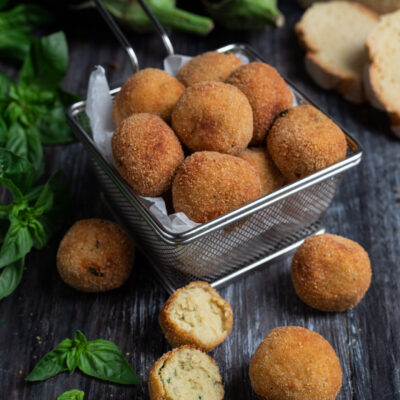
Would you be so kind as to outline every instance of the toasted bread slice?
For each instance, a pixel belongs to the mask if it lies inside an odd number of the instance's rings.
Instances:
[[[367,95],[372,105],[389,113],[391,119],[392,129],[396,136],[400,137],[400,10],[393,13],[383,16],[381,21],[370,34],[366,43],[370,62],[366,69],[365,80],[367,91]]]
[[[211,351],[225,339],[231,330],[233,322],[233,314],[230,304],[224,299],[206,282],[197,281],[177,290],[167,301],[163,307],[159,315],[159,322],[167,340],[172,347],[176,347],[190,344],[198,347],[205,351]]]
[[[392,12],[400,9],[400,0],[352,0],[365,6],[369,8],[379,14],[384,14]],[[297,0],[303,7],[309,7],[312,3],[323,1],[321,0]]]
[[[193,346],[182,346],[171,351],[163,355],[153,366],[150,372],[148,383],[150,400],[178,400],[187,399],[222,400],[224,396],[224,390],[220,373],[218,367],[213,359],[205,353]]]
[[[326,89],[335,89],[351,102],[359,103],[365,100],[365,96],[363,84],[363,68],[368,59],[365,42],[369,34],[379,21],[379,16],[361,5],[344,1],[334,1],[326,3],[316,3],[305,12],[300,22],[295,26],[300,42],[307,51],[305,63],[307,70],[316,83]]]

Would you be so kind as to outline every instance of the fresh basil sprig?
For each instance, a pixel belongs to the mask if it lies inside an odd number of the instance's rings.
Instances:
[[[16,155],[4,148],[0,148],[0,184],[11,193],[13,200],[8,204],[0,204],[0,300],[12,293],[21,281],[24,265],[25,257],[33,248],[40,249],[46,245],[57,228],[64,221],[66,206],[66,193],[60,179],[62,174],[56,173],[43,185],[34,186],[35,174],[31,163],[24,158]]]
[[[0,3],[0,27],[0,55],[12,59],[23,60],[28,51],[32,37],[31,32],[37,27],[45,25],[52,21],[51,15],[44,9],[34,4],[20,4],[9,10],[4,10],[9,4],[10,0],[2,0]]]
[[[74,389],[63,393],[63,394],[57,397],[57,400],[84,400],[84,392],[79,390]]]
[[[139,380],[129,363],[123,356],[123,354],[119,347],[112,342],[103,339],[99,339],[88,341],[81,331],[77,331],[73,340],[67,338],[63,341],[53,350],[45,355],[25,379],[28,381],[40,381],[45,380],[61,372],[68,371],[73,372],[77,368],[84,373],[101,380],[127,385],[138,384]]]
[[[64,32],[58,32],[51,35],[44,37],[39,40],[33,39],[28,54],[25,58],[17,84],[4,73],[0,74],[0,114],[4,117],[0,119],[0,145],[31,162],[36,172],[36,177],[40,176],[43,170],[43,157],[41,144],[48,144],[52,145],[66,143],[72,140],[70,129],[67,123],[65,112],[66,107],[80,98],[59,88],[61,82],[66,74],[68,62],[68,48]]]

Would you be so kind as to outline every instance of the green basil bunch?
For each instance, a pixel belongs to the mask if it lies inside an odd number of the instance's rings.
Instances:
[[[84,392],[79,390],[74,389],[66,392],[57,397],[57,400],[84,400]]]
[[[0,0],[0,31],[0,56],[14,59],[23,60],[28,51],[32,37],[31,32],[37,27],[45,25],[52,21],[52,16],[45,10],[34,4],[18,4],[13,8],[6,10],[4,9],[11,4],[11,0]]]
[[[139,380],[129,363],[123,356],[122,351],[113,343],[107,340],[99,339],[88,341],[81,331],[77,331],[73,340],[66,338],[55,348],[44,356],[25,379],[28,381],[40,381],[48,379],[59,373],[67,371],[74,372],[76,368],[88,375],[105,381],[128,385],[138,384]]]
[[[24,61],[17,84],[4,73],[0,74],[0,134],[0,145],[31,162],[36,172],[37,178],[43,171],[43,157],[42,144],[48,144],[52,145],[70,142],[72,138],[65,114],[66,107],[80,98],[59,88],[61,82],[66,74],[68,62],[68,51],[66,39],[63,32],[58,32],[51,35],[44,37],[39,40],[33,39],[30,48],[29,52]]]
[[[27,159],[19,156],[4,148],[0,148],[0,184],[12,194],[12,201],[7,204],[0,203],[0,300],[13,292],[21,281],[26,256],[32,248],[41,249],[48,243],[55,230],[62,222],[65,216],[66,204],[66,194],[65,189],[60,180],[60,173],[56,173],[43,185],[34,185],[36,174],[32,165]]]

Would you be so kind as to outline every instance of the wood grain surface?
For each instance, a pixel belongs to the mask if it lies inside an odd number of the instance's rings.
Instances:
[[[249,360],[263,337],[274,327],[285,325],[299,325],[319,332],[333,345],[340,359],[343,371],[343,387],[337,399],[378,400],[400,399],[400,199],[396,189],[400,190],[400,141],[391,136],[387,117],[366,104],[352,105],[333,92],[324,91],[316,86],[306,74],[303,64],[303,53],[297,43],[293,28],[302,13],[293,0],[279,2],[287,18],[285,28],[256,32],[229,32],[217,29],[205,39],[173,31],[171,37],[177,53],[193,55],[234,42],[247,42],[328,113],[335,118],[362,143],[365,151],[362,164],[347,173],[326,216],[326,231],[343,235],[359,242],[370,253],[373,269],[372,285],[365,298],[355,309],[344,313],[322,313],[309,308],[296,297],[290,278],[290,258],[272,265],[221,290],[221,294],[231,302],[235,317],[234,327],[228,339],[212,353],[222,372],[227,399],[236,400],[256,399],[250,387],[248,375]],[[61,281],[56,269],[55,259],[58,243],[66,229],[77,219],[92,217],[110,217],[102,201],[101,190],[89,165],[87,156],[79,143],[46,149],[46,172],[62,168],[64,181],[70,192],[70,210],[68,223],[45,250],[29,254],[22,283],[15,293],[0,303],[0,399],[25,400],[54,399],[65,391],[74,388],[84,390],[88,400],[119,399],[148,399],[147,380],[150,367],[169,348],[157,323],[158,313],[167,295],[154,279],[144,258],[138,253],[132,276],[122,288],[105,294],[84,294],[74,291]],[[66,337],[71,337],[78,328],[90,339],[102,338],[114,341],[120,346],[140,378],[141,384],[135,387],[124,387],[95,380],[76,372],[72,375],[64,373],[45,382],[27,383],[24,378],[42,356]],[[89,11],[82,14],[67,13],[61,27],[67,32],[70,48],[70,65],[64,88],[85,95],[89,74],[95,64],[105,65],[112,87],[122,82],[131,74],[129,62],[124,52],[95,12]],[[130,34],[130,38],[137,52],[141,67],[151,66],[160,67],[165,52],[156,34],[142,35]],[[15,71],[13,66],[2,64],[0,68]]]

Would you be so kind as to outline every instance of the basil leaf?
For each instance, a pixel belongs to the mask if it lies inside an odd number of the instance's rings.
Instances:
[[[88,375],[99,379],[116,383],[129,385],[140,383],[132,368],[128,362],[124,357],[120,349],[113,343],[106,340],[98,339],[88,342],[85,349],[80,355],[78,367],[81,371]]]
[[[32,187],[35,179],[35,171],[34,171],[31,163],[24,158],[19,156],[4,148],[0,148],[0,183],[5,187],[12,192],[13,196],[21,200],[21,193],[26,191]]]
[[[72,348],[67,354],[66,362],[68,369],[71,373],[73,373],[78,365],[79,357],[78,351],[76,347]]]
[[[35,177],[37,178],[42,175],[44,169],[43,150],[39,135],[35,128],[31,127],[27,128],[23,128],[20,124],[14,123],[8,131],[8,140],[5,147],[15,154],[24,158],[31,162],[35,172]]]
[[[79,390],[73,389],[75,390],[71,390],[64,393],[58,397],[57,396],[57,400],[84,400],[84,392]]]
[[[87,340],[84,334],[79,330],[75,333],[74,338],[74,342],[78,345],[81,350],[86,346],[87,342]]]
[[[52,19],[49,13],[45,10],[34,4],[21,4],[8,11],[0,12],[0,55],[21,60],[24,58],[28,51],[32,37],[30,34],[35,27],[47,24]],[[4,8],[1,5],[0,3],[0,8]]]
[[[21,222],[16,218],[12,218],[9,229],[5,237],[0,250],[0,269],[12,263],[25,256],[31,250],[33,245],[33,241],[28,227],[21,224]]]
[[[25,258],[21,258],[13,263],[8,265],[4,268],[0,274],[0,300],[8,296],[17,288],[21,281],[23,273],[24,268]]]
[[[67,360],[67,355],[70,350],[74,347],[74,343],[71,339],[67,338],[60,343],[56,348],[45,355],[38,363],[31,372],[24,380],[31,381],[40,381],[48,379],[52,377],[61,372],[68,371]]]
[[[74,140],[66,118],[66,108],[59,98],[57,98],[52,105],[36,122],[36,127],[39,132],[42,143],[46,145],[56,145],[70,142]]]
[[[31,86],[42,89],[49,90],[55,90],[61,82],[66,73],[68,61],[68,48],[64,32],[57,32],[37,40],[33,40],[28,56],[25,58],[23,66],[20,73],[19,80],[20,85],[27,87]]]

